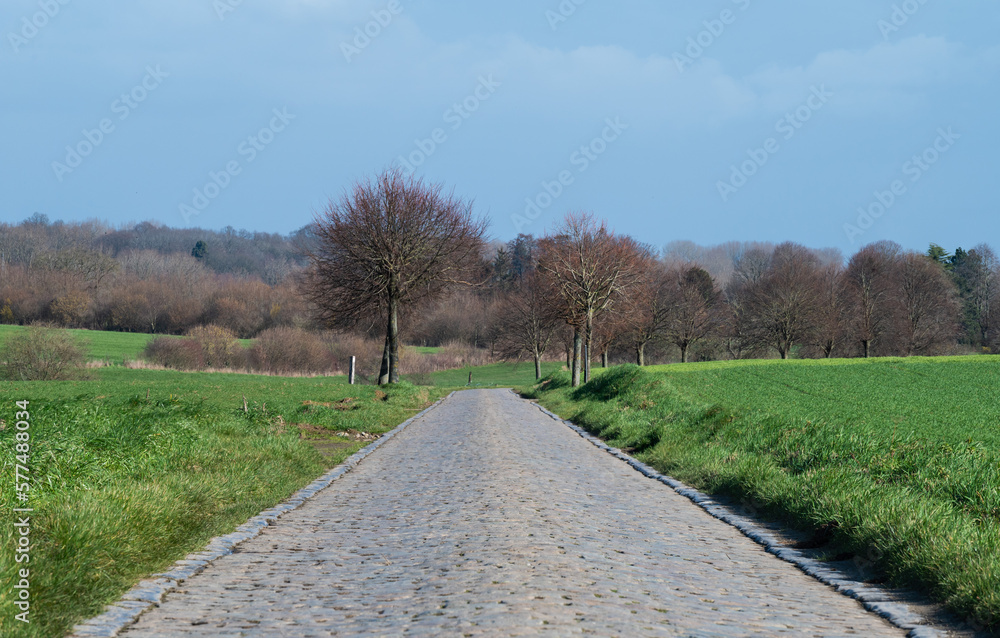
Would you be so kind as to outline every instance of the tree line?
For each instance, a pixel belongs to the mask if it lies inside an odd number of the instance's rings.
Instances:
[[[27,325],[38,321],[64,327],[150,333],[181,334],[201,325],[217,324],[246,339],[272,327],[309,324],[309,309],[296,288],[294,277],[306,264],[303,246],[309,239],[305,229],[290,237],[232,230],[171,229],[148,222],[115,228],[99,222],[76,223],[50,222],[46,216],[36,214],[18,225],[0,224],[0,323]]]
[[[830,251],[818,251],[790,242],[775,246],[750,244],[735,252],[721,282],[697,261],[656,252],[627,237],[617,236],[592,216],[571,214],[555,233],[537,240],[524,235],[505,247],[494,263],[508,263],[508,254],[518,251],[530,255],[504,294],[498,336],[503,352],[510,357],[529,357],[539,362],[551,346],[568,340],[560,333],[572,332],[572,349],[568,358],[574,384],[587,379],[589,361],[600,359],[606,365],[610,353],[644,366],[649,348],[678,361],[778,357],[818,358],[933,355],[961,352],[995,352],[1000,343],[1000,264],[993,250],[985,244],[950,254],[935,244],[925,253],[905,250],[894,242],[880,241],[863,247],[846,261],[831,258]]]
[[[539,239],[528,235],[487,249],[484,221],[473,216],[470,203],[440,194],[442,189],[392,170],[351,190],[315,219],[316,238],[304,290],[329,325],[365,326],[374,334],[385,334],[383,381],[398,379],[397,356],[401,320],[409,327],[409,340],[417,340],[435,316],[480,317],[474,339],[501,360],[533,360],[538,375],[542,359],[561,349],[576,385],[589,379],[591,362],[627,357],[644,366],[650,353],[660,360],[675,355],[680,361],[755,357],[854,357],[932,355],[968,350],[988,352],[997,349],[1000,265],[994,252],[985,244],[951,254],[935,244],[925,253],[909,251],[890,241],[866,245],[845,261],[836,251],[811,249],[791,242],[781,244],[737,243],[722,247],[730,259],[719,268],[718,251],[678,243],[661,251],[613,231],[590,213],[569,214],[555,230]],[[475,292],[454,293],[460,283]]]
[[[200,326],[217,326],[245,339],[281,327],[336,330],[376,339],[382,352],[380,382],[399,380],[401,343],[433,346],[462,344],[482,351],[488,360],[533,361],[539,376],[542,360],[565,360],[575,383],[589,379],[591,362],[649,363],[768,357],[851,357],[932,355],[959,352],[996,352],[1000,341],[1000,263],[987,244],[951,253],[933,243],[925,253],[908,251],[891,242],[873,242],[845,260],[838,251],[788,243],[732,242],[710,247],[675,241],[659,249],[613,231],[606,223],[587,213],[568,214],[559,226],[540,238],[523,234],[508,242],[488,241],[486,220],[474,215],[472,203],[414,177],[390,169],[349,189],[306,226],[289,237],[232,230],[171,229],[147,222],[115,228],[95,222],[64,224],[37,214],[17,225],[0,224],[0,323],[28,324],[41,321],[60,326],[185,335]]]

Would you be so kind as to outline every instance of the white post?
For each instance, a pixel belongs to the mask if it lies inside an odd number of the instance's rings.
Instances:
[[[349,384],[354,386],[355,382],[356,357],[351,355],[350,359],[349,372]]]

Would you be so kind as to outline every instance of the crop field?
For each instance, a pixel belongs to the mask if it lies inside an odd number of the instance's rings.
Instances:
[[[0,502],[6,513],[25,504],[15,500],[15,402],[27,400],[30,415],[29,502],[31,509],[31,587],[32,623],[9,630],[16,611],[11,588],[0,591],[0,635],[61,636],[76,622],[96,614],[136,582],[200,547],[211,537],[227,533],[258,512],[276,504],[364,445],[425,407],[445,391],[402,384],[388,389],[346,385],[342,378],[288,378],[227,374],[185,373],[108,368],[92,371],[93,381],[0,382],[0,448],[2,472]],[[0,581],[17,583],[13,551],[0,553]],[[14,527],[0,529],[0,540],[5,548],[14,548]]]
[[[733,362],[654,367],[649,370],[665,373],[676,388],[699,401],[737,406],[760,412],[776,413],[817,423],[832,423],[851,426],[855,431],[910,440],[921,436],[953,447],[972,438],[993,450],[1000,449],[1000,357],[969,356],[965,357],[818,361],[798,361],[791,365],[781,365],[781,361]]]
[[[1000,617],[1000,364],[1000,357],[972,357],[815,361],[773,361],[690,364],[640,369],[632,365],[614,369],[579,389],[571,390],[563,373],[523,392],[660,470],[708,492],[732,495],[757,511],[805,530],[822,531],[829,559],[856,556],[872,561],[883,579],[925,591],[959,614],[983,624],[995,624]]]

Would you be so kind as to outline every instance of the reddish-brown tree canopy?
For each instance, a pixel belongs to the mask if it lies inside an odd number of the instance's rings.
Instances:
[[[441,185],[425,185],[422,180],[404,176],[398,169],[389,169],[372,180],[358,183],[337,202],[332,202],[314,221],[317,248],[311,254],[311,265],[305,289],[326,323],[335,326],[351,325],[363,320],[387,317],[386,355],[380,382],[398,382],[398,314],[402,306],[435,297],[449,285],[468,282],[468,274],[479,264],[488,221],[473,216],[471,203],[443,193]]]
[[[563,224],[556,234],[540,241],[539,271],[550,279],[562,302],[562,314],[565,320],[579,332],[583,332],[588,355],[584,363],[589,362],[592,343],[594,318],[616,302],[627,297],[640,280],[644,262],[649,253],[631,237],[615,235],[604,222],[598,222],[592,214],[568,214]],[[578,385],[579,377],[578,354],[574,359],[573,383]],[[585,368],[585,380],[589,373]]]

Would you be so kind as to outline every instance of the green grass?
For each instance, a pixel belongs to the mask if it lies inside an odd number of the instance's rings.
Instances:
[[[77,339],[86,346],[86,360],[109,361],[114,364],[120,365],[124,359],[134,360],[139,359],[148,342],[160,335],[74,329],[62,329]],[[0,325],[0,343],[4,342],[8,336],[26,328],[20,326]],[[254,340],[239,340],[244,347],[250,347]]]
[[[963,616],[994,625],[1000,615],[1000,408],[996,399],[1000,385],[1000,357],[977,356],[930,359],[735,362],[667,366],[645,369],[627,365],[597,377],[582,389],[569,389],[564,373],[525,393],[662,471],[706,491],[742,498],[760,512],[805,530],[833,530],[825,550],[830,557],[848,554],[870,559],[890,582],[923,590]]]
[[[436,354],[440,352],[441,348],[439,347],[412,346],[405,346],[416,352],[422,354]]]
[[[429,375],[436,387],[467,387],[469,383],[469,373],[472,372],[472,387],[509,387],[529,385],[535,382],[535,373],[533,361],[525,363],[500,363],[472,368],[466,368],[436,372]],[[542,369],[543,375],[551,374],[561,369],[564,364],[556,362],[542,362]]]
[[[421,409],[445,391],[402,384],[385,389],[346,385],[342,378],[293,379],[240,375],[106,369],[98,370],[94,381],[16,383],[0,382],[0,503],[6,513],[14,509],[15,401],[30,400],[32,540],[31,563],[32,624],[15,623],[11,586],[0,590],[0,632],[5,636],[62,636],[76,622],[96,614],[143,577],[163,569],[217,535],[227,533],[258,512],[276,504],[364,445],[328,435],[337,429],[382,434]],[[9,520],[0,530],[0,581],[12,584],[18,565],[13,562],[14,529]],[[309,439],[321,439],[324,457]]]

